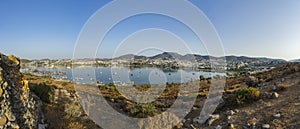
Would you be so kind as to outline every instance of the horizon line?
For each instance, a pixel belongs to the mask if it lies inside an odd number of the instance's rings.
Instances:
[[[240,57],[257,58],[265,58],[278,60],[291,61],[300,59],[300,58],[291,59],[289,60],[281,58],[276,57],[260,56],[241,55],[229,54],[222,56],[217,56],[205,54],[195,53],[191,54],[193,53],[182,54],[174,52],[163,52],[153,55],[138,55],[130,53],[115,57],[97,57],[93,58],[89,57],[75,58],[73,57],[69,58],[71,57],[63,58],[48,58],[32,59],[18,57],[23,60],[56,60],[73,59],[110,59],[117,58],[128,55],[140,56],[149,57],[147,58],[159,55],[165,53],[173,53],[178,54],[182,56],[188,55],[192,55],[207,56],[214,57],[218,58],[231,56]]]

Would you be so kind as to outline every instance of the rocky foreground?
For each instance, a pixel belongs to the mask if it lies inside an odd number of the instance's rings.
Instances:
[[[42,104],[40,100],[33,93],[29,92],[29,88],[28,81],[23,79],[23,75],[19,72],[20,66],[20,60],[13,56],[5,56],[0,53],[0,108],[1,106],[0,113],[0,129],[5,128],[11,128],[16,129],[20,128],[25,129],[39,128],[42,129],[45,127],[43,114],[41,110],[41,106]]]
[[[212,129],[210,128],[223,129],[293,129],[300,129],[300,98],[299,94],[300,84],[300,63],[288,63],[275,69],[266,72],[232,78],[228,78],[224,94],[223,93],[224,104],[219,105],[219,109],[215,111],[215,112],[208,121],[207,125],[198,124],[194,119],[198,117],[188,117],[189,122],[185,123],[185,128],[205,128]],[[243,99],[238,97],[242,90],[244,95],[248,93],[241,89],[249,88],[249,87],[257,89],[256,92],[250,92],[251,94],[243,100]],[[200,109],[196,109],[190,113],[193,114],[198,113]],[[237,104],[238,100],[245,102]],[[254,94],[259,93],[257,96]]]
[[[70,129],[95,129],[100,128],[85,115],[80,105],[77,100],[74,90],[73,85],[68,82],[62,82],[56,81],[51,78],[47,77],[41,77],[25,74],[20,73],[20,59],[14,56],[7,56],[0,53],[0,123],[0,129]]]

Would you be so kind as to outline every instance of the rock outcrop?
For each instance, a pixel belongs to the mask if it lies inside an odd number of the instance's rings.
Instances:
[[[20,70],[20,60],[14,56],[6,56],[0,53],[0,111],[0,129],[5,128],[19,129],[17,128],[26,129],[32,129],[38,128],[39,124],[43,122],[43,115],[41,109],[42,102],[34,95],[29,92],[29,88],[28,81],[24,80],[22,75],[19,70]]]

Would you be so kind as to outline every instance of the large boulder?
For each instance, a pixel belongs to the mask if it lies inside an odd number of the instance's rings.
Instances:
[[[175,126],[179,127],[178,123],[180,122],[179,118],[174,114],[169,112],[165,112],[160,115],[159,115],[145,119],[141,119],[138,124],[139,126],[139,128],[146,129],[158,129],[167,128],[165,129],[173,128]]]
[[[250,87],[257,87],[259,83],[259,82],[258,78],[257,78],[253,76],[249,76],[246,80],[246,84]]]

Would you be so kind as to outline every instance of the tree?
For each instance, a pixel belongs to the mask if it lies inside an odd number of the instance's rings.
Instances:
[[[205,79],[204,75],[200,75],[199,77],[200,81],[204,81],[206,78]]]

